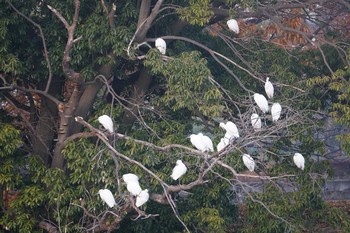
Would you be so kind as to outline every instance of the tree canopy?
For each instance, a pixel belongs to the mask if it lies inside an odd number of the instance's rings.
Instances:
[[[321,191],[326,178],[331,172],[329,162],[315,158],[324,156],[326,152],[325,144],[315,136],[323,125],[323,117],[329,114],[338,122],[348,126],[349,90],[348,75],[350,4],[344,0],[328,1],[315,0],[297,1],[203,1],[199,0],[181,1],[146,0],[138,1],[80,0],[68,1],[34,0],[21,1],[0,0],[0,188],[2,192],[0,223],[4,230],[23,232],[256,232],[321,232],[320,226],[345,232],[349,231],[350,222],[340,210],[330,207],[322,200]],[[139,195],[131,195],[122,176],[128,173],[136,174],[142,190],[148,189],[149,200],[139,208],[134,204]],[[282,109],[278,120],[273,120],[273,110],[265,113],[257,106],[254,93],[264,94],[270,108],[273,103],[279,103]],[[189,135],[201,133],[209,137],[214,145],[214,152],[197,149],[191,143]],[[177,160],[182,160],[188,171],[176,181],[170,177]],[[117,204],[110,208],[98,195],[100,189],[110,189]],[[231,137],[220,125],[229,121],[236,124],[240,137]],[[97,120],[102,114],[112,118],[114,132],[108,132]],[[301,153],[305,159],[305,169],[301,170],[293,162],[294,153]],[[268,76],[274,87],[274,96],[269,99],[263,86]],[[243,154],[249,154],[254,161],[254,171],[249,171],[242,160]],[[157,37],[166,41],[165,54],[161,53],[154,45]],[[349,134],[339,135],[344,151],[349,152]],[[230,19],[236,20],[240,33],[230,30],[226,22]],[[261,120],[261,128],[252,127],[252,114],[257,114]],[[215,146],[222,141],[225,149],[217,151]]]

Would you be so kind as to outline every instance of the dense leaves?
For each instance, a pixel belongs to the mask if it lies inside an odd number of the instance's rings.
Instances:
[[[292,49],[273,43],[258,31],[274,20],[283,19],[293,12],[284,10],[274,1],[266,1],[260,5],[253,1],[166,1],[160,6],[161,1],[80,1],[78,18],[73,18],[77,1],[29,1],[0,1],[0,116],[0,184],[3,203],[0,214],[0,224],[5,228],[19,232],[51,231],[68,232],[180,232],[187,230],[194,232],[300,232],[317,228],[319,221],[334,229],[348,231],[349,223],[341,211],[326,206],[320,195],[327,174],[331,173],[327,162],[314,162],[312,156],[325,154],[324,144],[315,137],[322,123],[316,112],[331,110],[331,114],[338,123],[349,126],[349,68],[345,67],[346,59],[334,43],[307,50],[298,44]],[[218,124],[229,119],[237,124],[241,137],[235,140],[221,153],[202,154],[193,150],[188,136],[193,133],[203,132],[213,140],[215,146],[225,133]],[[264,83],[267,76],[275,86],[275,96],[268,103],[280,102],[283,110],[281,120],[273,122],[269,113],[263,115],[253,102],[252,93],[264,94]],[[141,188],[148,189],[151,199],[139,209],[135,209],[134,202],[120,176],[126,173],[137,174]],[[102,114],[111,115],[117,135],[108,135],[96,120]],[[188,172],[176,182],[169,175],[178,158],[186,164]],[[110,189],[116,199],[117,207],[109,208],[99,198],[98,189]],[[178,39],[167,37],[167,52],[163,56],[153,45],[154,38],[176,34]],[[241,156],[248,152],[257,162],[255,173],[248,173]],[[292,154],[297,151],[305,155],[306,167],[303,172],[293,165]],[[242,29],[239,36],[226,29],[226,20],[231,17],[237,18]],[[250,123],[251,113],[258,113],[263,119],[263,129],[255,132]],[[345,151],[350,152],[349,135],[340,136]],[[336,40],[335,33],[325,30],[322,38]],[[248,214],[240,216],[239,207],[243,200]],[[255,192],[254,186],[257,179],[262,184],[262,192]],[[74,121],[78,115],[88,122],[84,126]],[[73,42],[69,48],[67,40],[69,33],[73,33]],[[318,7],[305,3],[306,10]],[[62,163],[58,166],[53,162],[58,158]],[[257,21],[256,25],[249,25],[249,20]],[[75,31],[71,26],[76,19]],[[181,189],[167,192],[175,187]],[[40,34],[42,28],[44,39]]]

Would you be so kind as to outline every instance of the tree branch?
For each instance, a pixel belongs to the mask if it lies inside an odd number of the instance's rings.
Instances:
[[[45,38],[44,34],[40,25],[35,22],[29,17],[25,15],[16,8],[7,0],[7,2],[11,7],[11,8],[15,10],[17,14],[18,14],[34,25],[34,26],[38,28],[42,42],[44,51],[44,56],[47,64],[48,72],[48,79],[45,90],[43,91],[46,93],[48,93],[50,85],[51,85],[52,77],[52,71],[51,64],[49,59],[48,52],[46,45]]]
[[[158,0],[156,4],[152,10],[151,14],[149,16],[145,21],[146,22],[141,24],[143,25],[141,26],[139,31],[137,32],[135,37],[135,41],[139,43],[143,41],[147,33],[150,28],[152,23],[158,14],[161,6],[163,2],[163,0]],[[148,1],[150,0],[145,0]]]

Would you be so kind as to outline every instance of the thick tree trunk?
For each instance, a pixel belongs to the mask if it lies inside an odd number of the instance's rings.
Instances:
[[[48,166],[50,165],[52,156],[51,152],[56,132],[56,127],[57,127],[56,123],[57,117],[57,107],[51,102],[42,97],[40,116],[35,128],[35,132],[32,136],[32,142],[33,154],[38,155],[44,164]]]
[[[86,120],[89,114],[96,99],[98,92],[100,91],[104,84],[100,79],[96,79],[92,84],[87,86],[84,91],[80,99],[79,103],[75,112],[74,116],[80,116],[82,117]],[[110,64],[106,65],[103,65],[99,70],[101,75],[102,75],[107,78],[111,77],[113,73],[114,66]],[[75,122],[71,123],[73,124],[70,130],[69,135],[71,135],[82,131],[82,125]]]
[[[139,103],[143,103],[144,99],[144,95],[151,83],[152,79],[152,77],[148,72],[146,68],[142,68],[138,79],[134,85],[134,89],[133,93],[131,97],[131,102],[128,103],[127,108],[128,108],[125,112],[122,121],[124,123],[129,124],[133,123],[136,118],[138,114],[138,105]]]

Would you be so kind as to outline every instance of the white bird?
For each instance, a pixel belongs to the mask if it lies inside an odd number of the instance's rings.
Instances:
[[[142,190],[139,184],[139,182],[130,182],[128,183],[127,184],[127,190],[134,196],[135,196],[139,195]]]
[[[113,195],[110,190],[106,189],[100,189],[98,192],[102,200],[111,208],[115,205],[116,205],[115,199],[114,199]]]
[[[237,34],[239,34],[239,27],[238,23],[235,19],[231,19],[227,21],[227,25],[231,31],[232,31]]]
[[[136,198],[136,206],[139,207],[141,206],[149,200],[149,196],[148,189],[144,189],[146,190],[142,190]]]
[[[176,180],[180,178],[182,176],[187,172],[187,168],[184,163],[180,160],[177,160],[176,162],[176,166],[173,168],[171,176],[172,179]]]
[[[305,160],[302,154],[298,153],[295,153],[293,157],[293,160],[296,166],[301,169],[304,170],[305,162]]]
[[[223,149],[229,144],[229,140],[226,138],[221,138],[221,139],[217,146],[217,151],[221,151]]]
[[[248,154],[243,154],[242,158],[245,166],[249,169],[248,170],[252,172],[253,171],[254,171],[255,166],[255,162],[253,158]]]
[[[254,129],[255,130],[260,129],[262,126],[261,120],[258,114],[254,113],[251,116],[251,123]]]
[[[126,173],[128,174],[124,174],[122,177],[125,183],[136,182],[138,182],[139,179],[137,175],[130,173]]]
[[[98,116],[98,120],[100,124],[102,124],[103,127],[111,133],[113,133],[114,129],[113,126],[113,122],[111,118],[107,115],[103,115],[99,117]]]
[[[213,143],[211,139],[207,136],[202,134],[203,133],[199,133],[200,137],[201,136],[203,143],[204,141],[205,147],[205,151],[210,152],[208,151],[212,152],[214,151],[213,147]]]
[[[165,55],[166,51],[166,42],[161,38],[157,38],[155,42],[155,47],[159,50],[161,54]]]
[[[222,128],[226,130],[227,136],[230,135],[229,140],[232,137],[239,138],[239,134],[237,126],[232,122],[230,121],[229,120],[226,124],[222,122],[218,125]]]
[[[213,144],[211,140],[208,136],[203,135],[202,133],[198,133],[197,135],[195,134],[190,135],[190,140],[193,146],[195,147],[202,152],[208,151],[206,152],[212,151],[210,152],[214,151],[213,146]]]
[[[269,99],[270,97],[270,99],[273,98],[274,93],[274,89],[273,84],[269,81],[269,77],[267,77],[266,80],[265,84],[264,88],[265,86],[265,91]]]
[[[258,106],[261,110],[262,112],[266,113],[270,110],[269,109],[267,100],[263,95],[256,93],[254,95],[254,100]]]
[[[273,121],[277,121],[280,117],[282,108],[280,104],[278,103],[274,103],[271,108],[271,112],[272,118]]]

